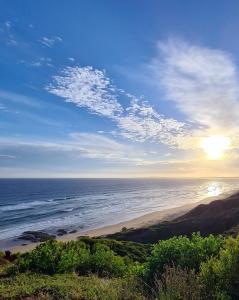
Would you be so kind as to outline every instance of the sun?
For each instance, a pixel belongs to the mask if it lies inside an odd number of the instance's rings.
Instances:
[[[207,155],[209,159],[214,160],[218,160],[223,158],[224,154],[224,152],[230,148],[231,143],[231,139],[229,137],[218,135],[214,135],[216,136],[212,136],[204,138],[203,139],[201,145],[202,149],[204,150]]]

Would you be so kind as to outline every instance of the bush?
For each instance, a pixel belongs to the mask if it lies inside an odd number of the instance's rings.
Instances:
[[[38,272],[46,274],[64,273],[65,272],[74,271],[84,263],[88,262],[89,256],[89,251],[84,243],[80,242],[70,242],[65,244],[52,240],[51,240],[37,246],[32,252],[28,253],[22,255],[17,262],[18,269],[22,272],[29,270],[34,272]]]
[[[182,269],[180,267],[174,268],[176,267],[166,267],[165,271],[159,279],[155,279],[155,288],[153,297],[155,296],[159,300],[169,300],[173,299],[178,300],[192,300],[207,299],[203,295],[203,290],[197,277],[194,270]]]
[[[57,271],[58,273],[71,272],[78,270],[87,269],[88,265],[89,265],[90,253],[89,249],[88,249],[84,243],[80,242],[69,242],[63,246],[63,250],[60,257],[57,267]]]
[[[238,299],[239,291],[239,283],[238,279],[239,269],[239,235],[236,239],[229,237],[226,241],[224,246],[221,250],[218,257],[214,257],[210,259],[206,262],[202,263],[200,275],[201,281],[205,287],[207,292],[212,298],[221,299]]]
[[[118,256],[108,247],[103,244],[96,244],[92,250],[92,254],[86,244],[81,241],[72,241],[65,244],[54,240],[52,240],[41,244],[35,248],[32,252],[24,254],[17,260],[16,266],[20,272],[29,271],[52,275],[58,273],[77,272],[82,275],[86,275],[91,273],[95,273],[101,276],[122,276],[128,272],[132,263],[129,259]]]
[[[96,244],[95,247],[94,252],[91,257],[90,262],[90,270],[92,273],[96,273],[101,276],[122,276],[126,274],[128,269],[129,263],[123,258],[119,256],[115,255],[115,253],[106,246],[104,245]]]
[[[41,244],[35,248],[32,252],[28,253],[22,255],[18,261],[17,264],[19,266],[19,270],[22,271],[30,270],[35,272],[39,272],[47,274],[53,274],[56,272],[57,268],[57,264],[60,258],[61,253],[62,249],[61,244],[55,241],[51,241]]]
[[[97,244],[102,244],[107,246],[118,255],[130,258],[131,260],[139,262],[145,262],[147,258],[150,254],[152,249],[152,245],[148,244],[144,244],[128,241],[119,241],[111,239],[101,238],[97,238],[81,237],[80,240],[90,247],[91,251],[95,246]]]
[[[165,270],[165,266],[175,267],[179,266],[182,268],[194,269],[198,271],[201,263],[205,261],[209,258],[218,254],[224,240],[221,236],[216,237],[212,235],[204,238],[200,236],[200,234],[197,233],[193,234],[191,239],[184,236],[174,237],[167,240],[160,241],[155,245],[153,249],[152,254],[149,258],[146,267],[145,274],[147,281],[153,282],[154,278],[160,276]]]

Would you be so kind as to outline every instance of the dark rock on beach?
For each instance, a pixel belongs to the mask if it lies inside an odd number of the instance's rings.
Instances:
[[[60,236],[66,235],[68,232],[64,229],[58,229],[57,231],[57,235]]]
[[[26,231],[17,239],[24,240],[32,242],[43,242],[49,240],[55,239],[57,237],[54,235],[52,235],[45,232],[39,231]]]

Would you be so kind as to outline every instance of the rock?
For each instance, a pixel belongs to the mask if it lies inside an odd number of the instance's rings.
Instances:
[[[68,233],[72,234],[77,232],[77,230],[72,230]]]
[[[64,229],[58,229],[57,231],[57,235],[60,236],[66,235],[68,232]]]
[[[55,239],[56,237],[55,235],[51,235],[47,233],[39,231],[26,231],[17,239],[30,241],[35,243],[36,242],[43,242],[49,240]]]

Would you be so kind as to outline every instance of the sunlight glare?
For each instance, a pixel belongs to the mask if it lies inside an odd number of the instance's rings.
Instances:
[[[231,144],[231,140],[230,138],[225,136],[216,135],[214,136],[207,137],[202,140],[201,146],[207,155],[209,159],[213,160],[217,160],[222,159],[225,151],[229,149]]]
[[[208,197],[219,196],[222,192],[222,188],[219,183],[215,182],[211,182],[207,188],[207,195]]]

